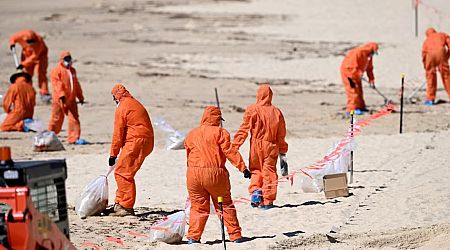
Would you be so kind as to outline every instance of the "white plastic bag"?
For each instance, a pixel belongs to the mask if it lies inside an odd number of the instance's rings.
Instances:
[[[76,202],[76,207],[75,205],[76,212],[81,219],[85,219],[88,216],[97,215],[104,211],[108,204],[108,182],[106,174],[98,177],[86,186],[81,194],[78,198]]]
[[[354,141],[352,141],[345,145],[338,157],[333,160],[328,161],[324,167],[320,169],[314,169],[310,170],[306,169],[305,170],[309,175],[302,175],[301,180],[301,187],[303,192],[308,193],[317,193],[323,191],[323,177],[326,175],[340,173],[344,173],[348,172],[350,161],[350,151],[355,150],[355,145]],[[330,150],[327,155],[334,151],[338,145],[336,142]]]
[[[43,131],[44,129],[44,125],[42,120],[38,119],[34,119],[26,118],[28,119],[24,119],[24,131],[27,132],[29,131],[38,132],[38,133]]]
[[[185,134],[181,132],[176,130],[162,118],[157,116],[154,120],[155,127],[156,126],[157,127],[168,134],[166,146],[167,150],[173,150],[184,149],[184,144]]]
[[[62,144],[54,132],[50,131],[45,131],[38,133],[34,138],[33,144],[34,148],[34,151],[42,152],[43,151],[56,151],[65,150]]]
[[[7,114],[5,113],[0,113],[0,125],[3,123],[6,118]]]
[[[310,176],[302,175],[300,180],[301,184],[302,191],[305,193],[317,193],[322,191],[323,190],[323,186],[322,181],[321,183],[319,179],[308,177]],[[323,175],[322,178],[323,180]]]
[[[186,220],[186,216],[185,211],[180,211],[170,215],[153,225],[150,229],[149,237],[150,235],[150,240],[155,241],[161,241],[170,244],[177,243],[181,242],[184,236],[185,232]]]
[[[167,144],[167,150],[173,150],[184,149],[184,144],[185,134],[178,131],[175,131],[173,134],[168,137]]]
[[[190,216],[191,204],[190,199],[188,196],[185,203],[185,210],[184,210],[186,217],[186,221],[189,226],[189,220]]]

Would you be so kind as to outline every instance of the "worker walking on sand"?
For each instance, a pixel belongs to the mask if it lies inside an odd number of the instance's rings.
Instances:
[[[42,37],[35,32],[31,30],[27,29],[18,32],[12,35],[9,40],[9,46],[12,51],[16,43],[20,44],[22,48],[21,59],[20,65],[16,69],[22,69],[33,77],[35,70],[38,74],[38,83],[40,96],[43,101],[49,103],[51,99],[48,88],[48,81],[46,76],[48,64],[48,49]]]
[[[191,204],[189,224],[188,239],[188,244],[199,243],[208,218],[210,213],[210,198],[217,212],[219,210],[218,197],[222,197],[224,209],[223,213],[224,223],[227,228],[230,240],[236,243],[242,242],[241,231],[237,217],[236,210],[232,202],[231,195],[231,188],[229,178],[229,173],[225,167],[226,158],[244,174],[244,178],[250,178],[251,174],[246,167],[244,162],[238,150],[231,145],[229,133],[223,128],[219,127],[222,118],[220,109],[209,105],[205,110],[199,127],[195,128],[187,135],[184,143],[187,154],[187,187]]]
[[[250,145],[249,168],[252,175],[250,185],[248,190],[252,195],[251,199],[252,201],[251,206],[256,207],[260,206],[265,209],[273,208],[273,203],[276,199],[277,192],[278,178],[276,167],[277,159],[279,156],[282,176],[288,176],[288,168],[286,154],[288,150],[288,145],[285,140],[286,132],[285,121],[282,112],[272,104],[272,91],[268,84],[264,84],[259,87],[256,97],[256,103],[248,107],[244,114],[243,121],[239,129],[234,136],[233,146],[238,148],[243,144],[250,132],[251,136]]]
[[[68,134],[67,139],[70,144],[82,145],[87,143],[85,140],[80,138],[81,131],[77,104],[76,100],[77,98],[82,105],[84,102],[84,98],[81,86],[78,80],[75,68],[72,65],[72,58],[69,51],[63,51],[60,56],[59,64],[51,71],[51,80],[53,89],[52,108],[51,118],[50,118],[48,130],[56,133],[57,135],[61,130],[65,115],[68,115]]]
[[[114,100],[117,104],[114,121],[114,130],[111,147],[109,161],[109,166],[116,164],[114,174],[117,184],[115,203],[112,216],[121,216],[134,215],[134,206],[136,198],[136,189],[134,177],[148,155],[152,152],[154,145],[154,136],[153,129],[149,115],[144,107],[140,102],[133,98],[126,88],[120,84],[116,84],[111,91]]]
[[[362,79],[364,72],[366,72],[369,79],[369,84],[371,88],[375,88],[375,78],[373,72],[373,56],[378,53],[378,44],[374,42],[371,42],[349,51],[345,57],[341,65],[341,76],[347,97],[347,113],[353,110],[356,115],[361,115],[367,111],[363,96]]]
[[[7,115],[3,123],[1,124],[0,129],[2,131],[24,131],[24,119],[31,118],[33,117],[35,104],[35,99],[36,93],[32,86],[32,79],[31,75],[22,71],[17,72],[10,77],[10,82],[11,84],[8,89],[2,103],[3,108]]]
[[[436,67],[440,72],[443,84],[448,96],[448,101],[450,104],[450,72],[449,68],[450,46],[450,38],[448,34],[441,32],[436,32],[436,30],[432,28],[428,28],[426,32],[426,38],[423,44],[422,49],[422,59],[425,71],[426,71],[427,86],[427,90],[426,99],[424,102],[425,105],[434,105],[435,103],[436,92],[437,82],[437,76]]]

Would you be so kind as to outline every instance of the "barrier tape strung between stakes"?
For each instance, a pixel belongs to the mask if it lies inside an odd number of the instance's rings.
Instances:
[[[361,133],[362,128],[368,126],[372,121],[389,114],[393,112],[397,108],[392,103],[388,103],[380,110],[368,117],[364,119],[358,121],[353,125],[353,129],[350,128],[345,134],[344,138],[340,140],[334,150],[327,155],[321,160],[309,166],[304,167],[299,170],[291,172],[289,176],[291,181],[291,186],[293,183],[293,178],[295,175],[300,173],[312,178],[307,172],[307,170],[318,170],[322,169],[327,166],[327,164],[337,159],[344,153],[343,151],[346,146],[353,141],[353,138]]]
[[[381,109],[367,118],[357,121],[353,126],[353,130],[349,129],[345,134],[344,138],[340,140],[334,150],[327,155],[321,160],[313,164],[292,172],[288,176],[289,180],[284,177],[279,178],[276,182],[264,186],[273,186],[278,185],[278,183],[290,181],[291,187],[293,184],[293,179],[296,174],[303,174],[311,178],[314,178],[306,172],[309,170],[319,170],[324,168],[328,163],[337,159],[344,153],[343,150],[353,139],[357,135],[361,133],[362,128],[368,126],[372,121],[392,113],[396,109],[395,105],[388,103]],[[231,204],[223,208],[224,212],[237,209],[233,205],[240,203],[251,204],[251,200],[247,198],[242,197],[231,201]],[[123,242],[120,238],[108,237],[105,239],[123,246]],[[220,217],[224,215],[217,209],[215,213],[211,213],[196,215],[199,216],[203,216],[208,217],[212,215],[217,215]],[[159,231],[170,231],[169,228],[153,226],[149,229]],[[89,242],[85,242],[82,246],[91,246],[97,250],[101,249],[96,244]],[[128,232],[127,234],[138,237],[145,237],[148,235],[134,232]],[[166,221],[169,218],[166,216],[158,222]],[[185,221],[176,221],[173,223],[185,223]]]

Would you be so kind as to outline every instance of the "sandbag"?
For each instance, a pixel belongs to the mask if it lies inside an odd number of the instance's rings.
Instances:
[[[150,240],[155,241],[159,241],[164,242],[170,244],[177,243],[181,242],[184,236],[185,232],[186,220],[186,216],[185,211],[179,211],[179,212],[172,214],[168,216],[162,220],[156,223],[150,228],[150,232],[149,234]]]
[[[54,132],[50,131],[45,131],[38,133],[34,138],[33,144],[34,148],[34,151],[42,152],[43,151],[56,151],[65,150],[62,144]]]
[[[89,216],[98,215],[105,210],[108,204],[108,181],[106,175],[103,175],[98,177],[91,182],[86,186],[81,194],[78,198],[76,202],[76,206],[75,207],[77,215],[82,219],[84,219]]]

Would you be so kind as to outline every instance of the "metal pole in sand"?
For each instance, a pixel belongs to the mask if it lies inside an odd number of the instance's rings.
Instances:
[[[418,37],[418,11],[419,1],[421,0],[415,0],[415,36]]]
[[[401,98],[400,102],[401,100],[400,111],[400,127],[399,131],[401,135],[402,133],[403,117],[403,103],[404,87],[404,82],[405,74],[402,74],[401,79]]]
[[[350,155],[350,180],[349,182],[350,184],[353,183],[353,150],[351,150]],[[351,137],[353,142],[354,121],[354,110],[352,110],[351,112],[350,110],[350,114],[351,120],[350,122],[351,126]]]
[[[222,238],[223,246],[225,250],[226,250],[225,233],[224,225],[223,208],[223,199],[222,197],[218,197],[218,202],[220,210],[220,218],[221,224]]]

